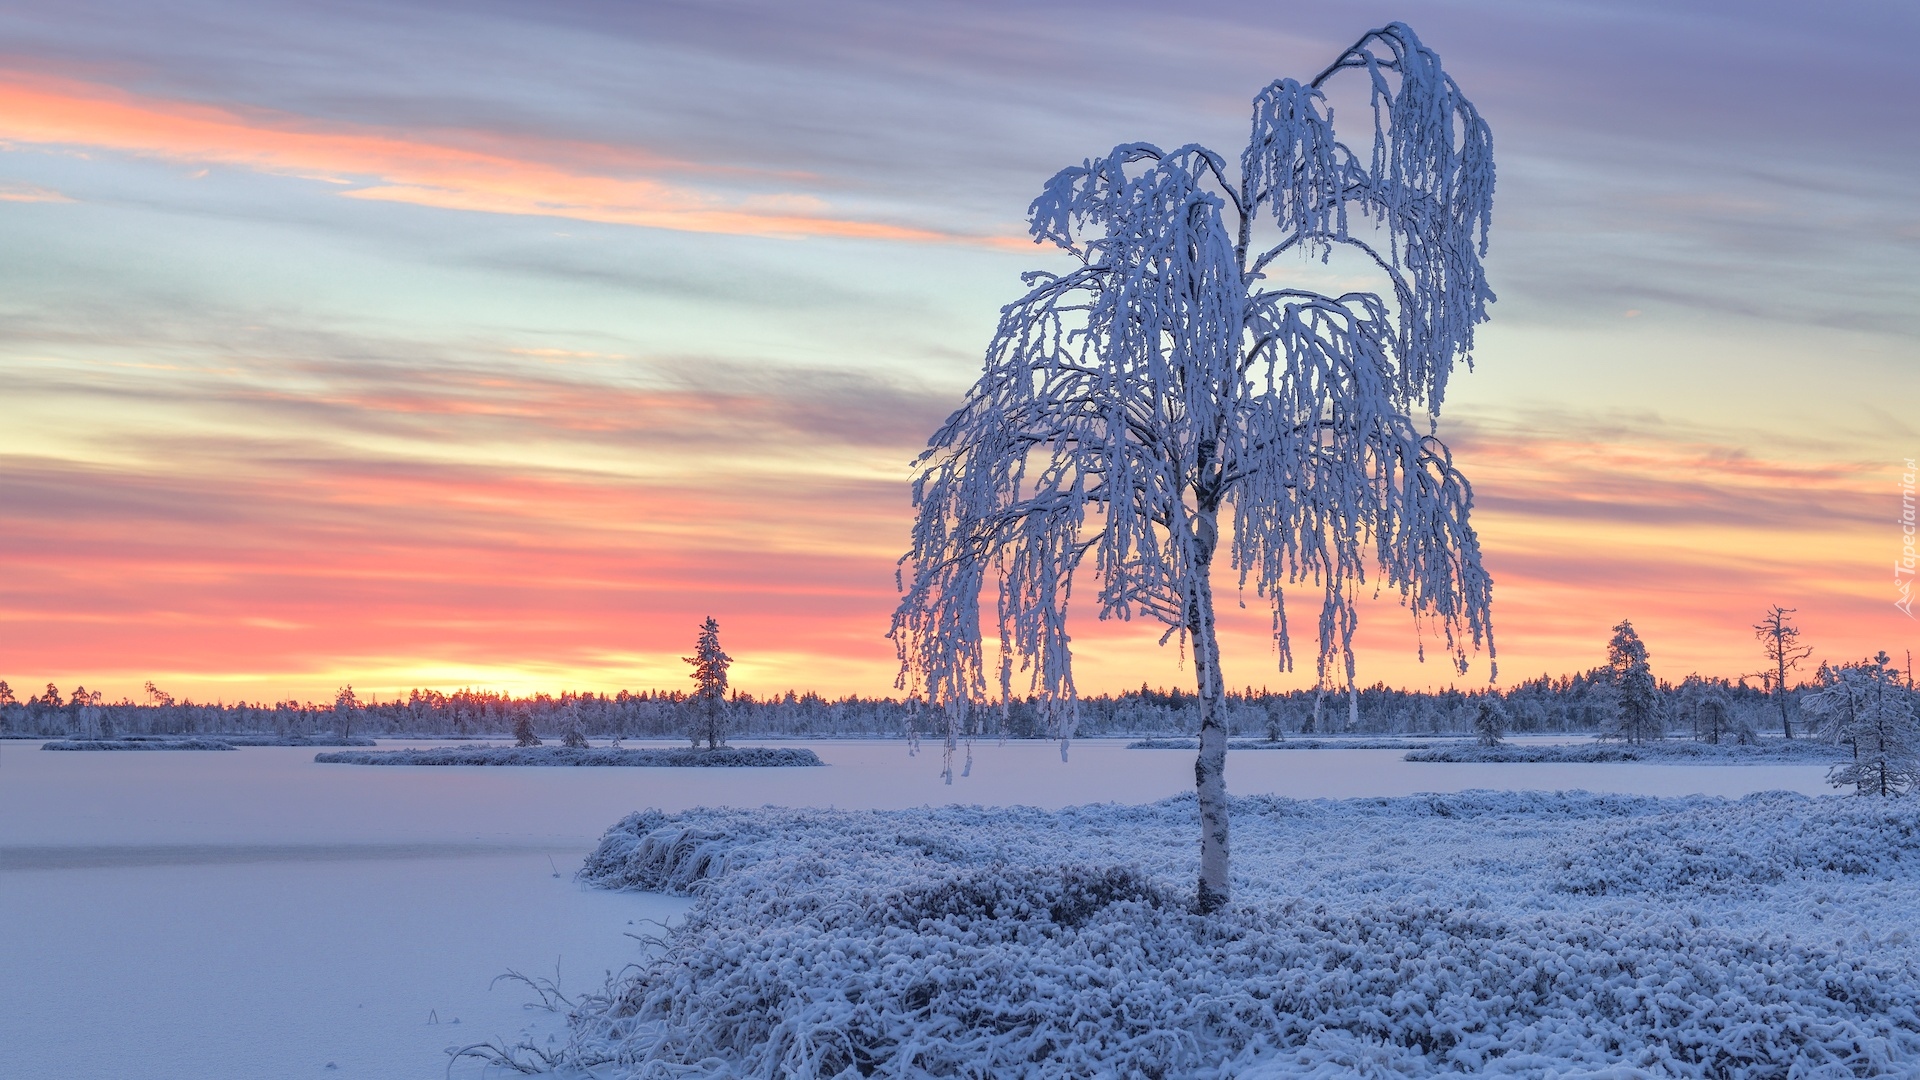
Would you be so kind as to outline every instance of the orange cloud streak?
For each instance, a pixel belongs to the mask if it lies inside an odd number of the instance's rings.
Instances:
[[[915,242],[1004,243],[1007,238],[972,238],[936,230],[793,211],[818,201],[801,195],[752,196],[734,200],[641,175],[597,175],[528,155],[538,142],[483,151],[361,125],[325,124],[277,111],[228,108],[143,96],[92,83],[13,72],[0,72],[0,141],[82,147],[316,179],[340,185],[346,197],[478,212],[543,216],[694,232],[777,237],[817,236]],[[613,146],[587,156],[578,144],[567,144],[555,157],[597,156],[603,163],[626,167],[653,160]]]
[[[0,185],[0,202],[40,203],[44,202],[57,203],[73,202],[71,198],[57,191],[32,185],[18,184]]]
[[[895,669],[884,631],[894,602],[892,558],[904,547],[910,512],[902,473],[821,464],[906,458],[937,403],[868,382],[725,389],[601,387],[515,370],[415,371],[402,383],[381,367],[334,365],[323,391],[304,400],[262,387],[180,389],[265,431],[304,430],[310,442],[240,441],[212,434],[118,443],[108,465],[19,456],[0,466],[0,656],[14,685],[80,681],[118,693],[153,677],[176,692],[321,695],[342,681],[381,692],[455,680],[518,688],[678,685],[690,629],[709,613],[721,619],[745,689],[886,693]],[[1481,498],[1476,517],[1493,575],[1503,681],[1586,669],[1602,661],[1609,626],[1631,617],[1653,650],[1657,675],[1738,675],[1759,665],[1749,626],[1771,602],[1795,607],[1820,660],[1920,644],[1885,588],[1891,478],[1867,463],[1743,455],[1643,434],[1557,432],[1472,433],[1453,440]],[[1079,684],[1089,692],[1191,679],[1153,625],[1098,623],[1084,602],[1073,614]],[[1483,684],[1487,666],[1458,677],[1439,656],[1419,665],[1409,620],[1388,595],[1362,612],[1360,680],[1406,685]],[[1277,673],[1262,600],[1239,608],[1225,567],[1218,582],[1228,678],[1236,685],[1310,686],[1312,641],[1295,640],[1307,671]],[[583,450],[608,446],[637,461],[663,445],[697,456],[745,442],[769,451],[729,466],[724,484],[664,467],[616,473],[582,466]],[[409,443],[486,448],[469,466],[352,449],[362,429]],[[1288,595],[1295,631],[1310,634],[1315,598],[1304,589]],[[569,450],[518,461],[498,448],[524,444]],[[868,442],[899,412],[898,443]]]

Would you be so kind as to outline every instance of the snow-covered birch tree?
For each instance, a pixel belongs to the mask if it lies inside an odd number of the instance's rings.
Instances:
[[[1197,908],[1210,912],[1228,900],[1225,695],[1215,617],[1217,562],[1270,603],[1280,666],[1293,664],[1287,588],[1313,591],[1319,674],[1338,663],[1352,685],[1357,603],[1365,589],[1393,590],[1464,673],[1469,650],[1491,649],[1490,584],[1469,519],[1473,491],[1434,432],[1451,371],[1466,361],[1493,297],[1483,271],[1494,179],[1490,129],[1431,51],[1403,23],[1370,31],[1309,82],[1278,79],[1254,98],[1250,141],[1236,164],[1197,144],[1169,151],[1138,142],[1058,172],[1029,207],[1030,234],[1068,256],[1067,268],[1025,274],[1026,293],[1002,310],[981,377],[917,462],[913,493],[918,512],[891,632],[902,663],[901,687],[946,710],[948,756],[990,697],[1011,698],[1017,668],[1067,751],[1076,705],[1067,617],[1076,570],[1089,568],[1099,618],[1152,617],[1190,648],[1201,708],[1196,780],[1202,836]],[[1277,276],[1289,256],[1302,271],[1337,254],[1365,268],[1381,288],[1332,295]],[[1367,104],[1355,142],[1336,129],[1327,87],[1349,77]],[[999,648],[990,677],[982,641],[981,594],[991,591]]]

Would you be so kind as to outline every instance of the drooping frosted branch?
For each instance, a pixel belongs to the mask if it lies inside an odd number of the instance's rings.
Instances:
[[[1003,309],[981,377],[920,458],[914,492],[918,514],[892,631],[902,664],[901,684],[960,716],[989,695],[979,602],[991,587],[1000,655],[991,684],[1004,703],[1019,675],[1070,724],[1073,689],[1067,617],[1076,571],[1089,566],[1100,618],[1153,617],[1175,634],[1191,627],[1219,513],[1229,514],[1231,564],[1272,603],[1282,664],[1291,663],[1284,592],[1307,584],[1320,592],[1318,665],[1343,657],[1350,675],[1357,600],[1371,573],[1394,591],[1464,670],[1467,649],[1490,648],[1490,585],[1469,520],[1472,491],[1438,440],[1417,430],[1413,415],[1438,413],[1453,364],[1466,360],[1492,297],[1481,268],[1494,174],[1486,125],[1410,29],[1396,23],[1365,36],[1311,85],[1281,79],[1259,94],[1237,186],[1220,155],[1193,145],[1171,152],[1131,143],[1054,175],[1028,210],[1033,237],[1073,256],[1072,270],[1026,275],[1027,294]],[[1337,245],[1365,252],[1390,279],[1390,293],[1332,296],[1262,283],[1275,254],[1301,246],[1326,256]],[[1338,140],[1321,83],[1348,69],[1370,78],[1373,144],[1363,157]],[[1251,245],[1261,221],[1279,232],[1263,254]],[[1352,231],[1356,214],[1376,223],[1365,236]]]

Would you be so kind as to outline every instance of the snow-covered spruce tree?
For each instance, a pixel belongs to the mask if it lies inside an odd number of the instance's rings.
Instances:
[[[1608,644],[1608,662],[1606,670],[1609,678],[1612,710],[1604,735],[1638,744],[1660,736],[1658,688],[1650,670],[1648,650],[1628,620],[1613,627],[1614,635]]]
[[[1222,544],[1238,580],[1269,600],[1281,668],[1293,665],[1284,586],[1318,589],[1318,670],[1340,659],[1351,686],[1357,598],[1374,570],[1465,670],[1467,649],[1491,648],[1491,588],[1468,517],[1473,495],[1432,427],[1456,362],[1470,362],[1475,329],[1493,298],[1482,270],[1495,174],[1488,127],[1437,58],[1403,23],[1370,31],[1309,83],[1279,79],[1254,98],[1251,136],[1237,167],[1207,148],[1129,144],[1056,174],[1029,207],[1030,234],[1070,256],[1068,269],[1025,274],[1026,293],[1003,310],[981,377],[917,462],[913,493],[918,512],[891,631],[902,665],[900,687],[945,708],[948,782],[954,743],[979,729],[976,714],[989,697],[980,615],[982,590],[994,592],[999,701],[1012,698],[1015,666],[1026,674],[1065,755],[1076,717],[1067,620],[1074,571],[1090,563],[1099,618],[1154,617],[1192,649],[1201,721],[1196,777],[1202,839],[1197,907],[1210,912],[1228,900],[1225,695],[1215,623],[1214,568]],[[1273,278],[1287,257],[1328,261],[1336,252],[1377,276],[1383,290],[1329,295]],[[1341,141],[1322,86],[1350,72],[1370,102],[1358,144]]]
[[[1790,741],[1794,736],[1789,710],[1787,679],[1793,669],[1812,654],[1812,647],[1799,645],[1800,632],[1787,617],[1796,611],[1776,604],[1772,606],[1762,620],[1753,626],[1756,637],[1762,644],[1771,667],[1761,675],[1771,686],[1778,705],[1784,737]]]
[[[1858,794],[1887,796],[1906,793],[1920,786],[1920,726],[1916,722],[1913,692],[1903,687],[1899,670],[1891,666],[1890,658],[1883,650],[1870,660],[1834,668],[1822,666],[1818,690],[1807,697],[1805,706],[1818,722],[1816,736],[1852,748],[1852,760],[1830,770],[1828,781],[1836,787],[1853,786]]]
[[[717,749],[726,742],[726,693],[728,686],[727,671],[733,659],[720,648],[718,621],[709,615],[697,636],[695,656],[682,658],[695,668],[689,675],[696,683],[696,690],[689,703],[693,713],[691,740],[696,748],[704,738],[709,749]]]
[[[1508,717],[1505,707],[1497,696],[1487,693],[1478,696],[1473,724],[1478,743],[1483,746],[1492,747],[1500,744],[1506,729]]]
[[[515,717],[512,729],[516,745],[520,747],[530,747],[542,745],[542,741],[535,732],[527,713],[522,712]]]

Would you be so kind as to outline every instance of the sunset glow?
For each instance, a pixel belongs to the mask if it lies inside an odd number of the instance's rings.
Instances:
[[[279,699],[471,686],[522,692],[686,686],[685,656],[702,617],[718,617],[742,690],[893,693],[894,561],[907,543],[909,462],[962,394],[1021,271],[1068,265],[1026,241],[1022,211],[1052,171],[1130,139],[1243,141],[1247,98],[1353,35],[1367,17],[1320,13],[1285,36],[1210,34],[1219,47],[1168,92],[1087,90],[1082,69],[1032,64],[1013,35],[924,35],[902,14],[824,5],[818,34],[726,37],[713,17],[685,14],[587,40],[566,22],[411,10],[381,35],[319,8],[170,50],[167,25],[18,19],[0,62],[0,251],[6,252],[0,349],[0,679],[136,695],[146,679],[194,697]],[[1488,9],[1419,23],[1492,123],[1502,169],[1488,271],[1500,298],[1471,372],[1455,379],[1439,427],[1476,489],[1476,522],[1492,574],[1501,683],[1600,664],[1611,626],[1631,617],[1661,677],[1750,674],[1762,663],[1749,626],[1773,603],[1795,608],[1817,663],[1920,646],[1920,625],[1893,606],[1900,469],[1914,456],[1920,223],[1905,185],[1920,141],[1874,80],[1832,58],[1846,26],[1771,26],[1768,55],[1822,85],[1843,113],[1782,154],[1771,73],[1712,54],[1681,71],[1664,54],[1746,26],[1734,9],[1691,25],[1649,7],[1623,22]],[[1083,692],[1190,681],[1177,645],[1144,624],[1096,624],[1087,608],[1074,637]],[[1420,664],[1408,617],[1386,596],[1363,612],[1359,680],[1415,686],[1486,683],[1486,656],[1461,676],[1437,654]],[[1279,671],[1263,600],[1227,615],[1229,684],[1311,686],[1312,670]],[[1187,63],[1190,44],[1145,7],[1117,19],[1109,47],[1147,67]],[[247,49],[270,50],[283,64],[262,76]],[[1808,224],[1805,189],[1829,191]]]

